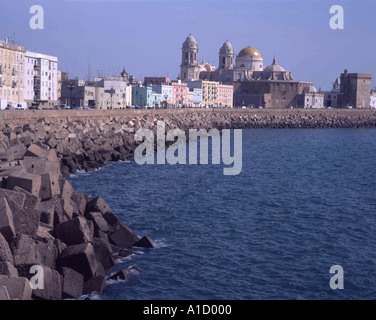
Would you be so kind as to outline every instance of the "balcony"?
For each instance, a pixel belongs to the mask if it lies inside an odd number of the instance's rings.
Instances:
[[[34,69],[40,70],[40,66],[36,65],[34,65]]]

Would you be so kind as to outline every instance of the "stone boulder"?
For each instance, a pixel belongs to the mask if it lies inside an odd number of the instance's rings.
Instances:
[[[155,245],[152,239],[147,236],[145,236],[143,237],[132,245],[133,247],[148,248],[155,248]]]
[[[57,271],[45,266],[42,266],[44,283],[43,284],[43,289],[34,289],[32,292],[32,298],[36,300],[62,300],[62,279],[61,275]]]
[[[84,279],[83,275],[69,268],[64,267],[61,269],[63,277],[63,282],[62,295],[63,299],[76,299],[83,295],[83,289]]]
[[[9,263],[14,264],[14,262],[12,254],[8,243],[4,237],[0,233],[0,262],[11,262]]]
[[[15,229],[13,221],[13,214],[5,197],[1,197],[0,200],[0,232],[5,238],[8,242],[12,241],[15,236]]]
[[[6,287],[10,298],[12,300],[32,300],[32,290],[28,279],[23,277],[18,277],[0,276],[0,287]]]
[[[98,263],[93,246],[89,243],[82,243],[84,244],[70,246],[65,249],[60,256],[58,260],[59,267],[67,267],[72,269],[78,272],[83,275],[85,280],[88,280],[93,277],[98,267]]]
[[[90,212],[99,212],[103,214],[105,214],[109,212],[112,212],[110,208],[107,203],[106,203],[102,197],[99,196],[91,200],[87,203],[86,210],[86,214]]]
[[[55,230],[58,239],[64,242],[67,246],[76,245],[93,241],[93,235],[87,220],[82,217],[77,217],[66,222],[56,225]]]

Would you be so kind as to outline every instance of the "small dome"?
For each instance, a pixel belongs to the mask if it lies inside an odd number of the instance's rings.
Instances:
[[[193,43],[197,44],[197,42],[194,37],[190,34],[187,38],[186,37],[185,43]]]
[[[311,84],[303,90],[304,93],[309,94],[317,93],[317,91],[315,87]]]
[[[230,42],[226,40],[226,41],[223,45],[220,50],[220,53],[233,53],[234,51],[234,50]]]
[[[243,49],[239,52],[238,57],[251,57],[262,58],[262,56],[260,52],[256,49],[250,46]]]
[[[286,71],[283,67],[279,66],[276,62],[276,58],[274,57],[272,65],[271,65],[266,68],[265,68],[264,72],[268,73],[277,72],[284,72]]]

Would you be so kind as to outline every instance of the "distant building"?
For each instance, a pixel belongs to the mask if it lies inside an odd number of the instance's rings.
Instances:
[[[200,88],[192,88],[193,90],[193,103],[194,107],[201,107],[202,105],[202,89]]]
[[[331,91],[325,91],[324,94],[324,106],[330,108],[342,108],[346,107],[344,105],[343,94],[340,89],[341,78],[336,78],[335,82],[333,83]]]
[[[191,89],[201,89],[201,105],[213,108],[214,107],[218,107],[218,99],[219,83],[214,81],[198,80],[194,80],[196,81],[189,81],[187,82],[187,86]]]
[[[175,82],[172,82],[173,92],[172,102],[175,107],[182,107],[187,105],[187,96],[188,90],[187,83],[184,83],[180,80],[179,80]]]
[[[152,91],[151,98],[151,107],[154,108],[161,108],[162,104],[162,96],[161,94],[154,91]]]
[[[376,91],[372,91],[371,93],[370,100],[370,106],[372,109],[376,109]]]
[[[168,77],[145,77],[144,80],[144,86],[162,85],[170,84],[171,82],[170,78]]]
[[[371,74],[355,73],[349,73],[347,69],[341,75],[341,80],[340,89],[343,94],[344,103],[345,107],[350,106],[354,108],[369,108],[370,99],[371,91]]]
[[[349,73],[347,69],[338,77],[333,84],[331,91],[324,92],[324,104],[326,107],[337,108],[346,108],[350,107],[355,108],[368,108],[372,106],[371,85],[371,74],[355,73]]]
[[[62,72],[63,81],[62,79],[61,100],[60,98],[61,104],[66,104],[73,108],[83,108],[87,107],[104,110],[119,109],[123,109],[132,104],[132,88],[123,77],[115,77],[99,78],[92,81],[86,81],[75,79],[66,79]]]
[[[157,84],[152,86],[152,90],[157,93],[161,95],[162,102],[164,101],[168,101],[172,102],[173,98],[173,87],[172,85],[162,84]]]
[[[310,86],[305,88],[303,91],[304,108],[324,108],[324,94],[320,92],[317,91],[315,87],[312,85]]]
[[[21,103],[24,103],[25,71],[24,63],[25,61],[25,53],[26,51],[24,47],[9,43],[7,39],[6,41],[0,41],[0,105],[1,109],[5,109],[9,105],[16,107]]]
[[[148,86],[149,87],[139,86],[135,86],[133,87],[132,88],[132,105],[135,106],[144,107],[148,107],[146,108],[152,107],[153,103],[152,87]]]
[[[193,90],[188,90],[187,93],[187,107],[189,108],[193,108],[194,106],[194,94]]]
[[[61,71],[57,71],[57,97],[58,105],[60,105],[61,101],[61,97],[62,81],[62,73]]]
[[[218,106],[221,107],[232,107],[233,105],[233,86],[231,85],[218,84]]]
[[[25,100],[29,107],[34,104],[36,104],[43,108],[52,108],[58,104],[58,58],[53,56],[27,51],[25,54]]]
[[[88,81],[87,84],[94,86],[103,87],[105,92],[111,95],[116,96],[118,103],[114,105],[109,109],[125,108],[132,105],[132,88],[126,76],[124,76],[125,70],[122,71],[122,76],[118,77],[113,77],[98,78],[93,81]]]
[[[272,64],[261,71],[249,71],[244,75],[247,77],[242,80],[234,82],[234,105],[238,106],[270,108],[302,108],[307,107],[307,101],[309,103],[311,98],[306,96],[313,92],[310,88],[314,86],[309,82],[297,81],[293,79],[292,74],[277,64],[275,57]],[[324,99],[323,94],[314,92],[314,95],[318,97],[320,101]]]

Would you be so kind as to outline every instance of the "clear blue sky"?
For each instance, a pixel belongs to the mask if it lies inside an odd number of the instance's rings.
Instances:
[[[61,70],[69,72],[70,76],[86,77],[88,72],[88,62],[91,58],[92,75],[96,76],[98,70],[103,70],[105,74],[118,74],[124,65],[127,71],[141,79],[145,76],[169,76],[175,80],[179,71],[182,43],[191,32],[199,43],[199,56],[218,65],[218,50],[226,39],[231,42],[236,52],[247,46],[253,46],[263,54],[265,67],[271,63],[274,53],[277,57],[277,62],[287,70],[293,72],[294,79],[313,82],[317,88],[329,89],[333,81],[346,67],[351,72],[371,73],[376,79],[376,1],[372,0],[345,1],[339,0],[300,0],[296,1],[284,0],[214,0],[191,0],[187,1],[173,0],[105,0],[71,0],[0,0],[0,39],[15,35],[16,41],[34,51],[58,56]],[[336,4],[343,5],[345,13],[345,30],[333,30],[329,28],[329,8]],[[30,15],[29,10],[33,4],[43,5],[45,12],[45,30],[31,30],[29,26]]]

